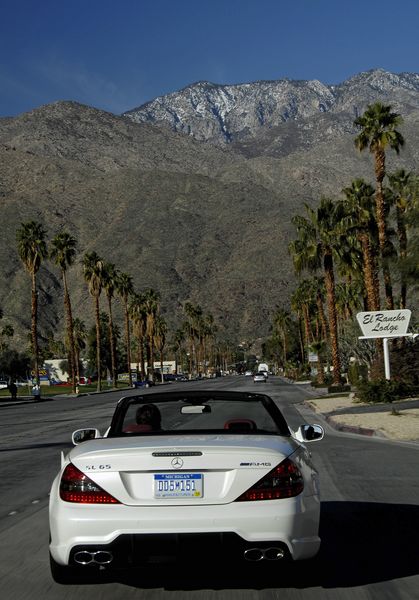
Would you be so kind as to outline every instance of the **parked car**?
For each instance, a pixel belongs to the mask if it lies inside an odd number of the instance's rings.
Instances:
[[[98,570],[145,566],[156,561],[198,557],[201,563],[210,564],[215,556],[227,556],[229,560],[257,562],[309,559],[318,553],[320,542],[318,531],[320,511],[318,476],[306,446],[310,442],[322,439],[324,432],[322,426],[304,424],[293,432],[274,401],[267,395],[241,392],[188,390],[136,395],[119,399],[109,427],[102,437],[97,429],[88,428],[75,431],[71,437],[76,447],[63,457],[61,468],[51,485],[49,510],[51,574],[55,581],[63,583],[90,577]]]
[[[7,389],[8,387],[8,382],[4,380],[0,380],[0,389]]]

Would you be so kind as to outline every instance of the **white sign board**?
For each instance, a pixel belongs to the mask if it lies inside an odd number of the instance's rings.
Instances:
[[[384,338],[404,336],[407,332],[411,315],[411,311],[406,308],[401,310],[359,312],[356,317],[362,331],[363,336],[371,338]]]

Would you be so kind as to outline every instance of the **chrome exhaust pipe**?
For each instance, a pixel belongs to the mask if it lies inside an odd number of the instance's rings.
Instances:
[[[264,557],[266,560],[273,561],[280,560],[284,558],[285,554],[285,552],[283,548],[277,547],[272,547],[264,550]]]
[[[264,559],[264,554],[262,550],[258,548],[249,548],[244,551],[244,556],[245,560],[253,562],[258,562]]]
[[[263,560],[273,561],[282,560],[285,556],[285,550],[280,547],[270,547],[265,549],[255,548],[249,548],[244,551],[244,556],[245,560],[253,562],[259,562]]]
[[[81,552],[77,552],[74,556],[74,561],[78,564],[83,565],[87,565],[93,562],[93,553],[86,551],[79,551]]]
[[[113,559],[112,553],[105,551],[100,550],[91,552],[89,551],[81,551],[77,552],[74,556],[74,560],[77,564],[84,565],[88,565],[94,563],[100,565],[107,565],[111,563]]]
[[[113,559],[113,555],[108,551],[97,551],[94,555],[94,562],[100,565],[107,565],[111,563]]]

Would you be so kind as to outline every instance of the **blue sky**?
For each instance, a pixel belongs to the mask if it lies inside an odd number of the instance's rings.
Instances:
[[[419,71],[419,0],[246,0],[6,0],[2,3],[0,33],[0,116],[12,116],[58,100],[73,100],[118,114],[154,98],[180,89],[199,80],[228,84],[262,80],[289,79],[316,79],[334,85],[360,72],[375,68],[383,68],[394,73]]]

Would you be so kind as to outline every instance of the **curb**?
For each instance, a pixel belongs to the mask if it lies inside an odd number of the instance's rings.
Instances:
[[[376,437],[387,437],[380,433],[374,429],[366,428],[358,426],[354,426],[346,425],[342,423],[335,422],[332,417],[327,417],[329,416],[322,415],[328,424],[334,429],[338,431],[357,434],[371,437],[375,436]]]
[[[346,433],[350,433],[372,437],[378,437],[388,439],[383,433],[378,430],[357,426],[348,425],[334,421],[332,417],[326,415],[317,410],[317,407],[308,400],[303,403],[308,406],[311,410],[324,419],[328,424],[330,426],[337,431]]]

